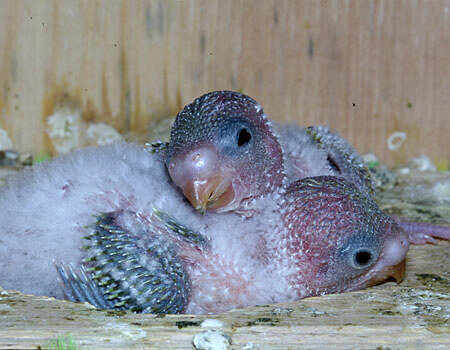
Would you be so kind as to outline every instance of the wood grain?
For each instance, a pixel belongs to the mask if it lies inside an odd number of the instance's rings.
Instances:
[[[7,130],[17,150],[40,152],[51,148],[45,132],[47,118],[58,106],[65,105],[81,109],[85,120],[107,122],[121,131],[145,133],[150,120],[174,114],[184,105],[203,93],[215,89],[243,90],[261,103],[270,117],[280,121],[294,121],[303,125],[326,124],[346,136],[361,152],[374,151],[387,163],[401,162],[425,152],[437,161],[450,159],[450,98],[450,0],[346,1],[278,1],[274,0],[188,1],[51,0],[47,1],[1,0],[0,5],[0,127]],[[389,151],[385,140],[395,131],[406,131],[407,139],[398,151]]]
[[[70,333],[81,349],[194,349],[192,341],[195,336],[205,331],[200,325],[204,319],[216,319],[224,324],[217,332],[231,338],[231,349],[446,349],[450,348],[449,307],[449,291],[450,275],[448,268],[450,243],[441,241],[437,246],[430,245],[412,248],[408,255],[406,280],[399,285],[391,282],[362,291],[306,299],[295,303],[257,306],[216,315],[170,315],[163,317],[102,310],[97,310],[88,305],[26,295],[10,291],[0,291],[0,349],[38,349],[47,345],[56,337]]]

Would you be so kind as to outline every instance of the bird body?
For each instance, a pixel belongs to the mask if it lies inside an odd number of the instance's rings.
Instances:
[[[303,128],[296,125],[282,125],[272,122],[265,114],[261,105],[247,95],[231,91],[216,91],[205,94],[186,106],[178,113],[171,131],[171,139],[165,154],[168,171],[175,184],[181,188],[194,207],[202,211],[208,210],[218,212],[233,211],[250,215],[251,201],[276,191],[292,182],[306,177],[331,175],[343,177],[352,182],[362,191],[371,194],[373,190],[368,170],[360,156],[346,140],[324,127],[315,127]]]
[[[360,155],[346,139],[322,126],[314,126],[303,128],[296,125],[279,125],[278,130],[278,137],[284,156],[284,165],[287,183],[309,176],[317,176],[330,174],[333,176],[342,177],[351,182],[363,193],[373,196],[375,191],[372,182],[370,172]],[[411,243],[416,244],[435,243],[434,237],[445,239],[450,239],[450,228],[426,223],[411,222],[401,217],[391,216],[408,234]]]
[[[370,196],[375,194],[369,170],[359,153],[344,138],[322,126],[313,126],[305,128],[295,125],[280,125],[270,121],[259,104],[251,98],[240,93],[229,91],[216,91],[205,94],[183,108],[176,118],[166,159],[169,174],[196,209],[223,212],[232,211],[249,216],[254,214],[254,200],[280,190],[292,183],[301,179],[317,176],[336,176],[351,182],[362,192]],[[450,238],[450,228],[417,223],[413,225],[401,219],[395,218],[400,225],[408,232],[411,242],[433,242],[433,236],[446,239]]]
[[[247,218],[231,213],[201,215],[191,207],[176,187],[171,183],[160,155],[150,153],[138,146],[120,143],[113,145],[77,151],[26,171],[14,178],[0,192],[0,285],[4,288],[15,289],[28,293],[89,302],[98,307],[126,309],[142,312],[171,313],[213,313],[250,305],[281,302],[338,291],[358,289],[382,280],[391,275],[397,276],[408,247],[408,241],[400,228],[377,208],[375,203],[348,181],[331,177],[316,177],[303,179],[288,186],[285,191],[275,192],[255,202],[255,215]],[[347,207],[345,216],[335,215],[337,209]],[[334,203],[334,210],[326,209]]]
[[[0,284],[3,288],[19,290],[27,293],[65,298],[60,278],[55,263],[78,268],[84,264],[83,260],[97,254],[100,248],[82,249],[90,243],[84,238],[98,229],[98,216],[104,213],[113,213],[121,232],[131,233],[141,241],[146,240],[159,247],[165,242],[174,247],[181,258],[191,281],[188,311],[205,313],[208,296],[213,304],[224,303],[226,308],[241,306],[256,302],[268,302],[275,298],[265,295],[278,290],[282,294],[279,280],[271,282],[270,276],[262,268],[255,251],[261,230],[267,230],[271,225],[270,215],[265,220],[246,220],[231,213],[220,215],[202,215],[191,207],[167,176],[164,164],[158,155],[150,153],[138,146],[121,143],[113,145],[77,151],[44,164],[36,166],[11,179],[6,187],[0,190]],[[192,230],[201,233],[209,243],[207,250],[195,241],[185,241],[169,230],[158,216],[158,212],[175,217]],[[245,284],[253,291],[250,296],[241,293]],[[259,296],[255,289],[258,284],[259,291],[265,291]],[[161,243],[154,244],[155,236]],[[179,308],[185,310],[187,306],[183,305]],[[86,263],[87,268],[93,264]]]
[[[86,233],[86,228],[94,223],[99,213],[115,211],[120,209],[133,210],[137,207],[142,211],[151,210],[151,206],[159,206],[178,211],[190,213],[190,209],[181,203],[167,198],[180,198],[167,179],[162,164],[157,157],[150,156],[139,147],[123,144],[78,151],[23,171],[19,176],[11,178],[7,186],[0,191],[0,207],[1,237],[0,253],[1,257],[0,280],[3,287],[8,288],[19,287],[22,291],[40,295],[51,295],[59,298],[63,297],[62,292],[56,281],[58,276],[53,262],[64,261],[68,263],[79,264],[84,254],[80,248],[83,244],[83,237]]]
[[[349,142],[339,135],[330,131],[329,129],[323,126],[311,126],[306,129],[294,124],[276,125],[277,136],[284,154],[284,166],[286,177],[285,181],[289,183],[305,177],[327,175],[343,177],[355,184],[360,191],[373,195],[373,189],[369,171],[362,158]]]
[[[182,110],[173,125],[171,143],[153,154],[139,146],[123,143],[80,150],[26,170],[8,181],[8,185],[0,190],[0,286],[33,294],[88,302],[99,308],[130,309],[137,312],[168,313],[215,313],[250,305],[291,301],[310,296],[365,288],[391,277],[401,280],[404,270],[404,261],[410,243],[426,243],[435,233],[422,236],[408,236],[397,223],[381,211],[371,197],[357,158],[352,156],[352,147],[322,129],[281,129],[279,136],[258,104],[250,98],[234,92],[214,92],[201,97]],[[250,207],[251,215],[242,216],[235,213]],[[224,213],[204,212],[206,208]],[[183,195],[181,189],[194,206],[190,205]],[[450,238],[445,232],[439,237]],[[283,146],[288,152],[283,156]]]

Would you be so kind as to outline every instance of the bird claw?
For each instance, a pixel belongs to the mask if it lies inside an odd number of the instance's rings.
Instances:
[[[412,222],[406,221],[402,217],[393,216],[394,220],[399,224],[408,235],[411,244],[420,245],[424,244],[429,243],[435,244],[437,242],[435,238],[450,240],[450,227],[440,226],[422,222]]]

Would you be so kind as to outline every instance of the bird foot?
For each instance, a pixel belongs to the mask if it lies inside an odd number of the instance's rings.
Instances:
[[[394,220],[399,224],[408,235],[411,244],[418,245],[422,245],[428,243],[436,243],[436,238],[450,240],[450,227],[434,225],[429,223],[419,222],[414,222],[406,221],[403,217],[393,216]]]

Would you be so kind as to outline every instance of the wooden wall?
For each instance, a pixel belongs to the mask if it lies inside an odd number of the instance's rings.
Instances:
[[[16,148],[36,152],[49,149],[49,140],[45,133],[46,119],[61,104],[81,109],[85,120],[106,122],[122,131],[130,130],[144,132],[150,120],[174,114],[185,104],[209,90],[226,89],[242,90],[259,101],[271,118],[281,121],[295,121],[303,125],[326,124],[350,139],[361,152],[373,151],[391,165],[425,152],[437,161],[450,159],[450,1],[403,0],[389,1],[269,1],[254,0],[154,1],[123,1],[115,0],[93,1],[62,0],[44,1],[0,0],[0,128],[6,129]],[[388,150],[386,140],[395,131],[406,131],[407,139],[397,151]]]

